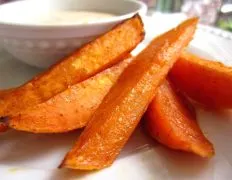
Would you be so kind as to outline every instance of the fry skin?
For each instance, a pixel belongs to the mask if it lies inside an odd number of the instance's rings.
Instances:
[[[227,67],[219,62],[215,62],[204,59],[187,52],[183,52],[182,54],[171,70],[169,76],[172,82],[182,91],[191,98],[196,101],[208,107],[215,109],[227,109],[232,108],[232,67]]]
[[[3,132],[7,131],[8,127],[5,123],[1,122],[0,123],[0,132]]]
[[[84,127],[87,123],[105,96],[113,85],[117,80],[119,76],[122,72],[128,65],[131,61],[132,58],[129,58],[117,64],[80,83],[73,85],[69,88],[59,94],[44,102],[28,108],[9,118],[9,126],[17,130],[26,131],[36,133],[60,133],[70,131],[75,129]]]
[[[150,103],[157,89],[164,79],[180,53],[192,38],[197,24],[197,19],[191,19],[186,21],[175,29],[169,31],[153,40],[133,61],[120,76],[117,82],[106,96],[96,111],[74,146],[68,153],[60,166],[66,168],[88,170],[101,169],[111,165],[116,158],[138,124],[149,103]]]
[[[179,96],[175,91],[173,86],[166,80],[160,87],[157,92],[154,99],[150,104],[145,114],[145,123],[149,133],[151,136],[162,144],[172,149],[180,150],[194,153],[202,157],[207,158],[214,156],[214,149],[212,144],[205,137],[196,121],[196,120],[190,109],[185,105],[188,100],[183,98],[183,96]]]
[[[0,117],[12,115],[19,111],[47,100],[57,94],[63,91],[72,85],[82,81],[111,66],[118,62],[132,50],[136,47],[139,42],[144,39],[144,31],[143,24],[139,15],[135,15],[135,16],[118,25],[108,32],[82,47],[71,55],[53,66],[45,72],[37,76],[25,84],[17,88],[9,94],[0,98]]]
[[[0,90],[0,98],[10,93],[15,89],[13,88],[9,89]]]

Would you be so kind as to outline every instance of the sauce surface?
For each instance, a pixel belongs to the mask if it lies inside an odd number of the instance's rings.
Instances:
[[[115,15],[113,14],[101,12],[82,11],[52,11],[35,17],[34,21],[33,19],[33,24],[55,25],[60,25],[71,24],[75,23],[76,24],[87,24],[93,22],[99,21],[100,20],[104,20],[108,18],[114,17]]]

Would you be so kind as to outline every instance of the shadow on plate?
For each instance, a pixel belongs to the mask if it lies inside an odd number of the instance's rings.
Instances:
[[[26,81],[30,79],[35,75],[42,71],[41,69],[38,69],[25,64],[17,60],[9,54],[6,52],[2,50],[0,50],[0,88],[8,88],[17,86],[22,84]]]
[[[0,160],[1,164],[17,167],[25,167],[43,169],[52,169],[57,167],[67,152],[80,134],[80,131],[74,131],[69,133],[61,134],[36,134],[19,132],[12,130],[5,133],[0,134]]]

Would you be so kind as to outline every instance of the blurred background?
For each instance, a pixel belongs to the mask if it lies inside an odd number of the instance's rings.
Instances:
[[[153,15],[159,13],[168,14],[173,13],[177,14],[179,13],[187,15],[189,17],[196,16],[200,17],[200,22],[203,24],[219,27],[219,28],[230,31],[232,32],[232,0],[141,0],[144,2],[148,5],[149,11],[148,10],[148,15]]]
[[[219,27],[220,28],[232,32],[232,0],[139,0],[146,3],[149,9],[148,11],[148,15],[153,16],[156,14],[169,14],[173,13],[178,14],[183,14],[189,17],[196,16],[200,17],[200,22],[203,24]],[[6,3],[15,0],[0,0],[0,4]]]

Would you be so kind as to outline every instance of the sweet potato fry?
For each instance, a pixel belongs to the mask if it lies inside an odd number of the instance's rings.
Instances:
[[[0,98],[0,117],[5,116],[12,115],[17,112],[26,108],[45,101],[57,94],[63,91],[71,85],[78,83],[111,66],[117,63],[135,47],[144,37],[144,30],[142,22],[138,14],[137,15],[117,26],[107,33],[79,49],[73,54],[55,65],[48,70],[20,87],[15,89],[12,93]]]
[[[148,47],[143,50],[124,71],[117,82],[112,88],[96,111],[85,129],[71,151],[67,154],[60,167],[76,169],[83,169],[87,170],[100,169],[111,165],[125,144],[139,122],[148,105],[151,101],[155,93],[157,88],[163,80],[183,49],[191,39],[196,27],[197,19],[190,19],[185,22],[176,28],[158,37],[152,41]]]
[[[10,88],[12,89],[8,89],[0,90],[0,98],[6,95],[7,94],[11,93],[14,89],[15,88]]]
[[[87,123],[105,96],[113,85],[117,80],[119,76],[131,61],[131,58],[125,60],[114,66],[105,70],[98,74],[80,83],[74,85],[59,94],[44,102],[28,108],[9,118],[9,127],[19,130],[32,132],[37,133],[56,133],[65,132],[79,128],[84,127]]]
[[[0,122],[0,132],[5,132],[8,128],[7,124]]]
[[[146,126],[151,136],[164,145],[173,149],[182,150],[188,152],[192,152],[200,156],[205,157],[211,157],[214,153],[214,149],[212,144],[205,137],[196,121],[195,117],[185,104],[188,99],[183,100],[183,96],[179,96],[175,91],[172,85],[167,81],[160,86],[155,97],[149,106],[146,112],[145,117]]]
[[[190,113],[192,118],[195,119],[197,118],[196,111],[196,110],[194,106],[188,97],[177,88],[174,86],[174,84],[169,81],[168,83],[172,85],[173,90],[175,90],[176,97],[177,95],[181,100],[181,102],[185,108],[187,108],[189,112]]]
[[[194,100],[206,106],[217,109],[232,108],[232,67],[227,67],[220,63],[207,60],[201,58],[187,52],[183,52],[181,56],[173,67],[170,73],[170,78],[175,85],[176,86],[187,95]]]

